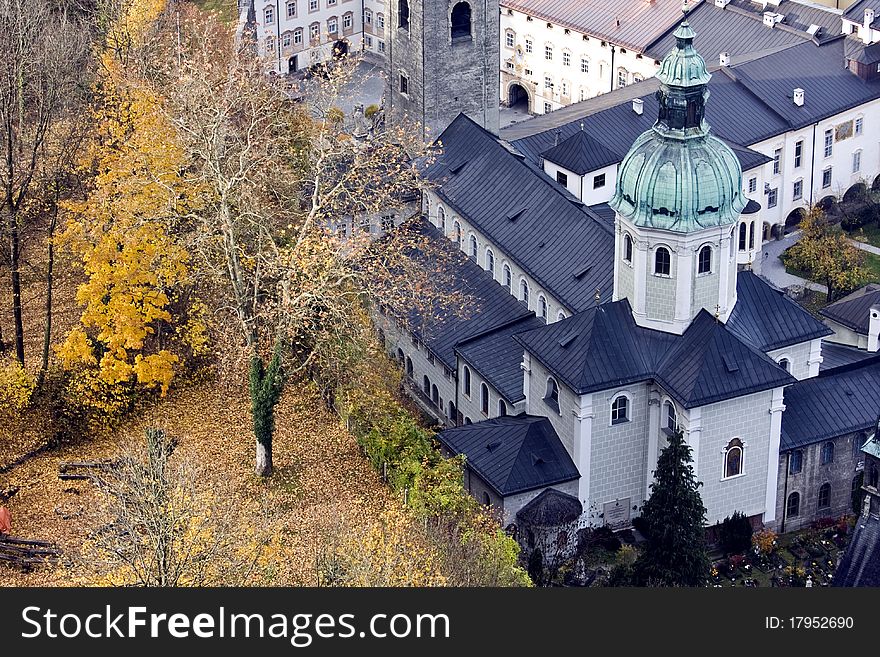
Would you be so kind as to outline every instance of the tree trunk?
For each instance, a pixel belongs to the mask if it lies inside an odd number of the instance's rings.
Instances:
[[[267,367],[258,353],[253,355],[250,362],[249,383],[254,431],[256,442],[256,462],[255,471],[258,476],[267,477],[272,474],[272,442],[274,431],[274,411],[283,389],[284,382],[281,367],[282,355],[279,341]]]
[[[273,470],[271,439],[268,445],[257,439],[256,444],[256,466],[255,471],[258,476],[267,477],[271,475]]]
[[[48,366],[52,324],[52,304],[53,284],[54,262],[54,233],[57,223],[57,192],[56,194],[56,202],[48,230],[48,259],[46,285],[45,324],[43,345],[41,367],[38,375],[37,382],[38,386],[42,385]]]
[[[21,297],[20,264],[20,246],[19,233],[16,214],[11,211],[9,228],[10,234],[10,258],[13,305],[14,335],[16,358],[20,364],[24,365],[23,327]]]

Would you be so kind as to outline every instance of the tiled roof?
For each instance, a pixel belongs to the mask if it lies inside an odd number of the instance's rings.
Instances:
[[[765,355],[744,342],[703,310],[681,336],[639,327],[633,320],[629,303],[625,300],[603,305],[550,325],[514,336],[532,355],[579,395],[647,380],[657,380],[679,402],[689,408],[794,383],[794,379]]]
[[[849,545],[839,563],[832,581],[832,587],[880,587],[880,518],[872,515],[857,518],[855,528]]]
[[[780,451],[784,451],[874,427],[880,410],[880,357],[874,357],[849,365],[822,372],[816,377],[800,381],[786,389],[784,399],[786,410],[783,415]]]
[[[521,414],[517,416],[504,416],[473,424],[468,424],[445,430],[437,435],[438,440],[453,453],[465,455],[469,466],[500,496],[506,496],[576,479],[580,476],[578,471],[547,418]]]
[[[819,311],[822,315],[839,323],[862,335],[868,335],[870,308],[875,305],[880,305],[880,286],[873,284],[869,284],[847,296],[825,307]]]
[[[532,315],[487,333],[461,342],[456,349],[460,356],[493,385],[509,403],[514,404],[524,399],[523,388],[523,376],[520,366],[523,356],[523,347],[513,339],[513,334],[542,326],[545,322]]]
[[[501,9],[512,9],[529,15],[543,22],[549,22],[581,32],[633,50],[641,51],[665,30],[682,21],[681,0],[656,0],[649,2],[636,0],[501,0]],[[690,5],[694,6],[702,0],[691,0]]]
[[[544,174],[538,174],[494,137],[461,113],[439,137],[442,151],[426,169],[425,176],[434,183],[436,193],[503,252],[509,256],[545,290],[574,312],[593,305],[597,287],[603,300],[610,299],[613,283],[614,230],[595,216],[581,203]]]
[[[456,370],[455,344],[513,321],[533,316],[531,312],[471,259],[466,256],[426,221],[420,219],[410,227],[432,238],[438,248],[446,250],[441,263],[435,265],[443,268],[448,277],[444,282],[451,290],[466,296],[470,300],[466,315],[461,316],[444,308],[439,313],[430,312],[426,318],[413,310],[409,319],[414,334],[451,370]],[[424,266],[433,267],[431,258],[440,257],[434,254],[427,255],[421,252],[411,254],[411,257],[425,259]]]
[[[727,321],[727,328],[756,348],[764,352],[826,336],[834,333],[825,324],[815,318],[803,308],[751,271],[740,271],[737,277],[737,301]]]
[[[820,371],[824,371],[852,364],[878,355],[852,346],[823,341],[822,346],[822,356],[823,360],[820,366]]]
[[[549,149],[542,154],[543,159],[558,165],[578,175],[582,175],[593,170],[618,163],[620,159],[616,154],[592,137],[584,130],[580,130],[557,145]]]

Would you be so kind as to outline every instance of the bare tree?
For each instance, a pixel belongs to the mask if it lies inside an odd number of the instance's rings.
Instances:
[[[64,148],[49,148],[64,142],[63,132],[70,132],[71,123],[66,120],[71,104],[78,96],[88,70],[86,63],[89,56],[88,30],[56,5],[46,0],[0,0],[0,134],[2,154],[0,158],[0,176],[2,180],[2,207],[10,266],[15,356],[23,364],[25,358],[21,292],[21,240],[23,225],[36,181],[54,163],[70,163]]]

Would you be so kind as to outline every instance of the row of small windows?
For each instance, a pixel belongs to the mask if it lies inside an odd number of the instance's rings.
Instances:
[[[669,250],[665,247],[656,247],[654,255],[654,266],[653,271],[655,275],[668,276],[671,274],[671,255]],[[712,248],[707,245],[702,247],[698,253],[698,263],[697,274],[707,274],[712,272]],[[623,259],[627,264],[632,264],[633,258],[633,241],[629,234],[625,234],[623,240]]]
[[[750,250],[755,248],[755,221],[750,222],[743,222],[739,224],[738,241],[738,250],[743,251]]]
[[[801,504],[801,496],[799,492],[792,492],[786,500],[786,505],[785,514],[786,518],[794,518],[800,516]],[[831,484],[826,482],[819,487],[817,497],[817,509],[829,509],[831,505]],[[867,485],[877,488],[880,477],[880,472],[876,464],[872,464],[867,476]],[[854,497],[861,487],[863,476],[861,473],[853,478],[851,488],[851,492]]]
[[[480,410],[487,418],[490,414],[490,393],[487,384],[480,382]],[[472,376],[470,368],[463,365],[462,384],[463,393],[469,398],[471,397],[472,385]],[[499,417],[507,415],[507,406],[503,399],[499,398],[497,405],[497,412]]]

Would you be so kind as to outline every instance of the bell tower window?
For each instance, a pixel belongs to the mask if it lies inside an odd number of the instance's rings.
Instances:
[[[467,2],[458,2],[453,8],[451,14],[451,38],[454,40],[467,38],[471,38],[471,5]]]
[[[658,247],[655,253],[655,257],[654,274],[662,276],[669,276],[671,272],[671,258],[669,250],[664,247]]]
[[[408,0],[398,0],[398,27],[404,29],[409,29],[409,19],[410,13]]]

